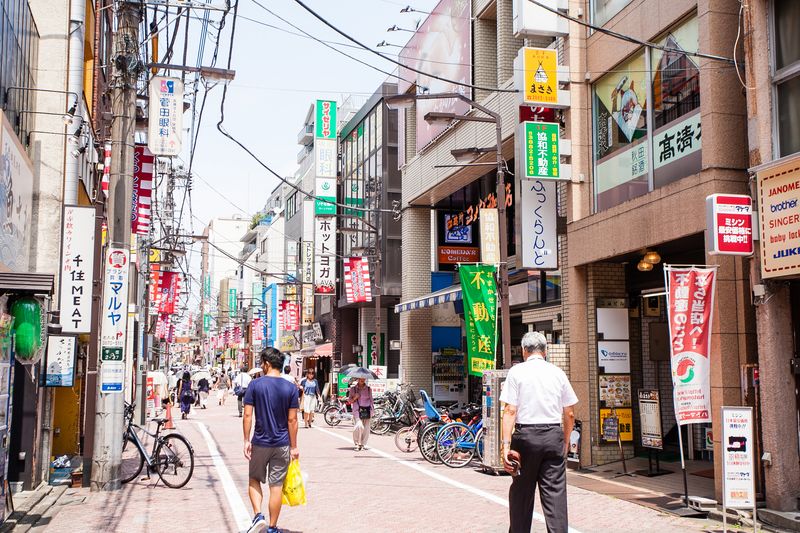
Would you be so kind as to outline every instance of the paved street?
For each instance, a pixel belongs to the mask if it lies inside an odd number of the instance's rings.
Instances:
[[[507,490],[510,478],[489,476],[470,469],[455,470],[428,464],[416,454],[405,455],[395,449],[391,436],[371,437],[369,451],[353,452],[349,426],[331,429],[320,418],[315,429],[300,429],[301,466],[308,473],[307,491],[309,502],[306,507],[284,508],[279,525],[287,532],[338,531],[405,532],[501,532],[507,530]],[[190,420],[177,422],[179,430],[191,440],[196,452],[196,468],[191,482],[183,490],[174,490],[149,482],[132,483],[114,494],[92,494],[82,489],[65,496],[66,505],[58,506],[55,516],[33,529],[38,533],[74,533],[78,524],[81,531],[159,532],[190,529],[202,531],[242,531],[251,520],[246,492],[246,462],[241,451],[240,423],[233,400],[223,407],[212,405],[207,411],[193,411]],[[712,522],[682,519],[625,501],[569,486],[570,522],[575,532],[649,532],[710,531],[720,527]],[[545,531],[544,525],[537,520],[532,531]]]

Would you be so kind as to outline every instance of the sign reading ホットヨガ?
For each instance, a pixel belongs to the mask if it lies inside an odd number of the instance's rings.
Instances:
[[[520,157],[521,165],[518,165],[523,179],[562,179],[560,168],[559,125],[555,123],[535,122],[522,122],[518,128],[517,135],[519,152],[516,157]]]
[[[760,222],[761,273],[763,278],[771,278],[797,275],[800,271],[800,155],[757,172],[759,212]]]
[[[752,199],[746,195],[713,194],[706,198],[706,216],[707,222],[706,243],[708,253],[712,255],[751,255],[753,251],[752,218]]]
[[[674,403],[677,422],[682,425],[694,423],[711,423],[710,370],[710,359],[712,315],[715,291],[716,268],[680,268],[664,265],[667,282],[667,299]]]
[[[93,266],[94,261],[95,208],[91,207],[65,206],[62,239],[60,302],[62,333],[87,333],[91,331],[91,293],[94,276]]]
[[[723,505],[728,508],[753,508],[756,502],[755,485],[755,466],[753,430],[753,412],[751,407],[722,407],[722,422],[723,432],[721,445],[723,456]]]
[[[148,122],[148,149],[155,155],[174,156],[180,153],[182,146],[182,126],[184,85],[180,78],[157,77],[151,79],[149,86],[149,94],[150,110]]]
[[[100,371],[101,393],[121,393],[124,375],[124,350],[126,339],[128,308],[129,251],[125,248],[110,247],[105,257],[105,271],[103,297],[101,339],[101,366]],[[106,358],[105,353],[115,353],[114,358]]]
[[[314,240],[315,249],[314,252],[315,266],[314,289],[315,294],[330,295],[335,293],[335,287],[336,263],[335,259],[336,249],[336,235],[337,221],[336,217],[322,216],[318,216],[314,218],[315,229]]]

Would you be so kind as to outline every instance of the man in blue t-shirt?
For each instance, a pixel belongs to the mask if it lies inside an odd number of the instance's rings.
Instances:
[[[298,419],[298,388],[280,377],[284,359],[283,353],[274,348],[267,348],[260,353],[261,367],[265,376],[252,381],[247,388],[244,398],[243,430],[244,434],[244,455],[249,461],[249,485],[248,492],[255,517],[248,533],[263,531],[267,525],[261,510],[263,498],[262,483],[269,483],[269,524],[268,533],[278,533],[277,524],[282,502],[282,488],[290,460],[300,458],[297,443]],[[255,428],[251,440],[251,429],[255,413]]]

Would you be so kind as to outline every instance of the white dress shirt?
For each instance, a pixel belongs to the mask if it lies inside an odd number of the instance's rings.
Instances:
[[[524,363],[516,364],[509,370],[500,395],[500,401],[515,406],[517,409],[516,424],[560,424],[562,420],[563,408],[577,404],[578,399],[565,373],[558,367],[546,361],[540,356],[532,355]]]

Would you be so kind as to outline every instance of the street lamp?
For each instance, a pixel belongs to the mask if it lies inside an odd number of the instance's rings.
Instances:
[[[503,368],[511,368],[511,348],[510,309],[508,295],[508,267],[507,262],[508,234],[505,199],[504,164],[502,153],[502,120],[499,114],[478,103],[462,94],[461,93],[405,94],[387,97],[385,101],[389,109],[406,109],[414,106],[417,100],[440,99],[456,99],[465,102],[487,116],[465,115],[450,113],[428,112],[423,119],[430,122],[437,122],[459,120],[477,122],[490,122],[495,124],[496,136],[496,145],[494,149],[496,156],[496,190],[499,224],[500,256],[499,275],[500,281],[501,331],[503,347]],[[463,153],[453,154],[457,158],[467,156]],[[487,153],[492,149],[485,149],[475,148],[474,150],[483,151]]]

